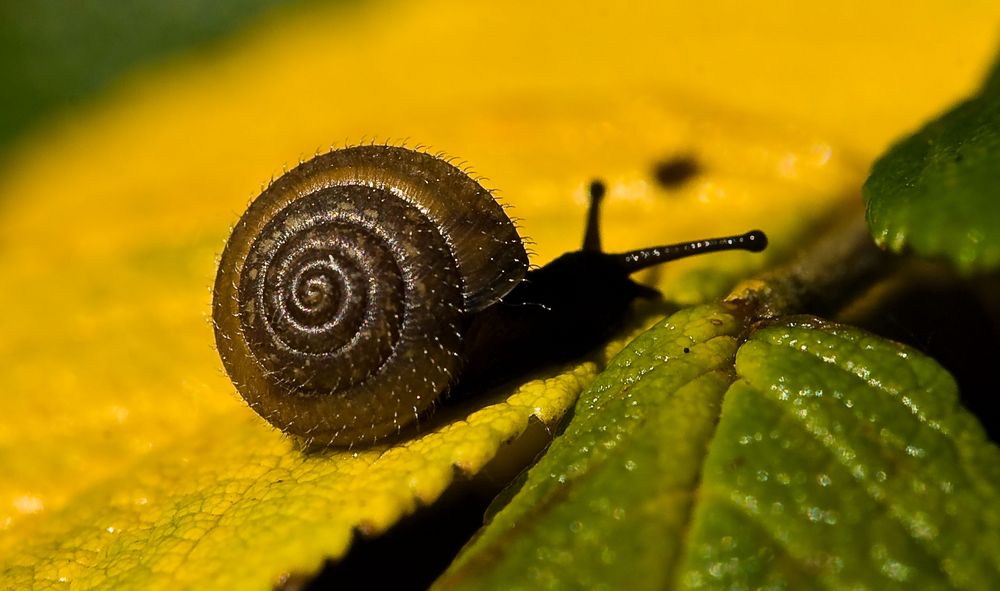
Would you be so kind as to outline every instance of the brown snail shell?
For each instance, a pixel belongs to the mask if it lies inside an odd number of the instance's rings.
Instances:
[[[252,204],[236,225],[222,255],[214,291],[213,315],[218,349],[226,369],[241,395],[256,412],[283,431],[321,443],[339,445],[375,440],[400,429],[426,411],[460,372],[462,337],[466,316],[493,304],[517,285],[527,271],[527,255],[513,224],[489,192],[453,165],[425,153],[394,146],[358,146],[323,154],[296,167],[269,186]]]

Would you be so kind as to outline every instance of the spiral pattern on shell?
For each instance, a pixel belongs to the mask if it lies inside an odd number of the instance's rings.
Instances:
[[[254,201],[235,228],[219,263],[213,306],[217,345],[225,366],[238,390],[256,412],[283,431],[323,444],[342,445],[372,441],[390,434],[418,418],[451,384],[460,371],[463,332],[469,315],[495,302],[517,284],[527,269],[526,255],[515,228],[491,195],[460,170],[428,154],[392,146],[363,146],[330,152],[304,163],[277,180]]]

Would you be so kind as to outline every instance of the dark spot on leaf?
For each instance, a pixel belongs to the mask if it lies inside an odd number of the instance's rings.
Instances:
[[[686,347],[684,347],[683,351],[685,354],[690,353],[690,348]]]
[[[654,165],[653,174],[654,178],[659,185],[664,188],[671,189],[677,188],[701,172],[700,166],[693,156],[686,155],[672,157],[658,162]]]

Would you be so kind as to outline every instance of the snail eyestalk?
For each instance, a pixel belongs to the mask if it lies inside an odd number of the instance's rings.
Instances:
[[[589,186],[589,196],[590,200],[587,217],[585,233],[582,250],[590,252],[602,252],[600,234],[600,215],[599,211],[601,202],[606,192],[605,184],[600,179],[594,179]]]
[[[629,274],[661,263],[712,252],[735,250],[743,250],[753,252],[763,251],[767,245],[767,238],[763,231],[754,230],[743,234],[640,249],[619,254],[613,255]]]

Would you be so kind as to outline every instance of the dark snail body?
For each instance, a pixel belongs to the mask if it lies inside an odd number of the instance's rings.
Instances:
[[[222,255],[214,292],[213,317],[219,354],[238,391],[256,412],[283,431],[321,444],[347,445],[378,440],[413,422],[458,381],[480,382],[502,375],[516,351],[536,350],[540,344],[566,358],[591,349],[622,322],[632,299],[658,294],[628,278],[635,270],[688,254],[734,248],[761,250],[766,242],[762,233],[615,255],[601,252],[597,221],[601,185],[596,185],[584,248],[528,273],[526,252],[513,225],[489,193],[456,167],[433,156],[399,147],[361,146],[330,152],[302,164],[272,183],[239,220]]]
[[[475,388],[500,381],[505,377],[543,365],[572,360],[589,352],[612,336],[625,323],[632,301],[642,298],[659,298],[661,294],[655,289],[633,281],[630,274],[660,263],[696,254],[733,249],[760,251],[766,247],[767,238],[761,231],[751,231],[743,235],[649,248],[623,253],[606,253],[601,250],[598,213],[604,186],[596,182],[591,187],[591,202],[582,250],[567,253],[538,269],[529,271],[518,285],[498,302],[473,317],[465,340],[464,367],[461,385]]]

